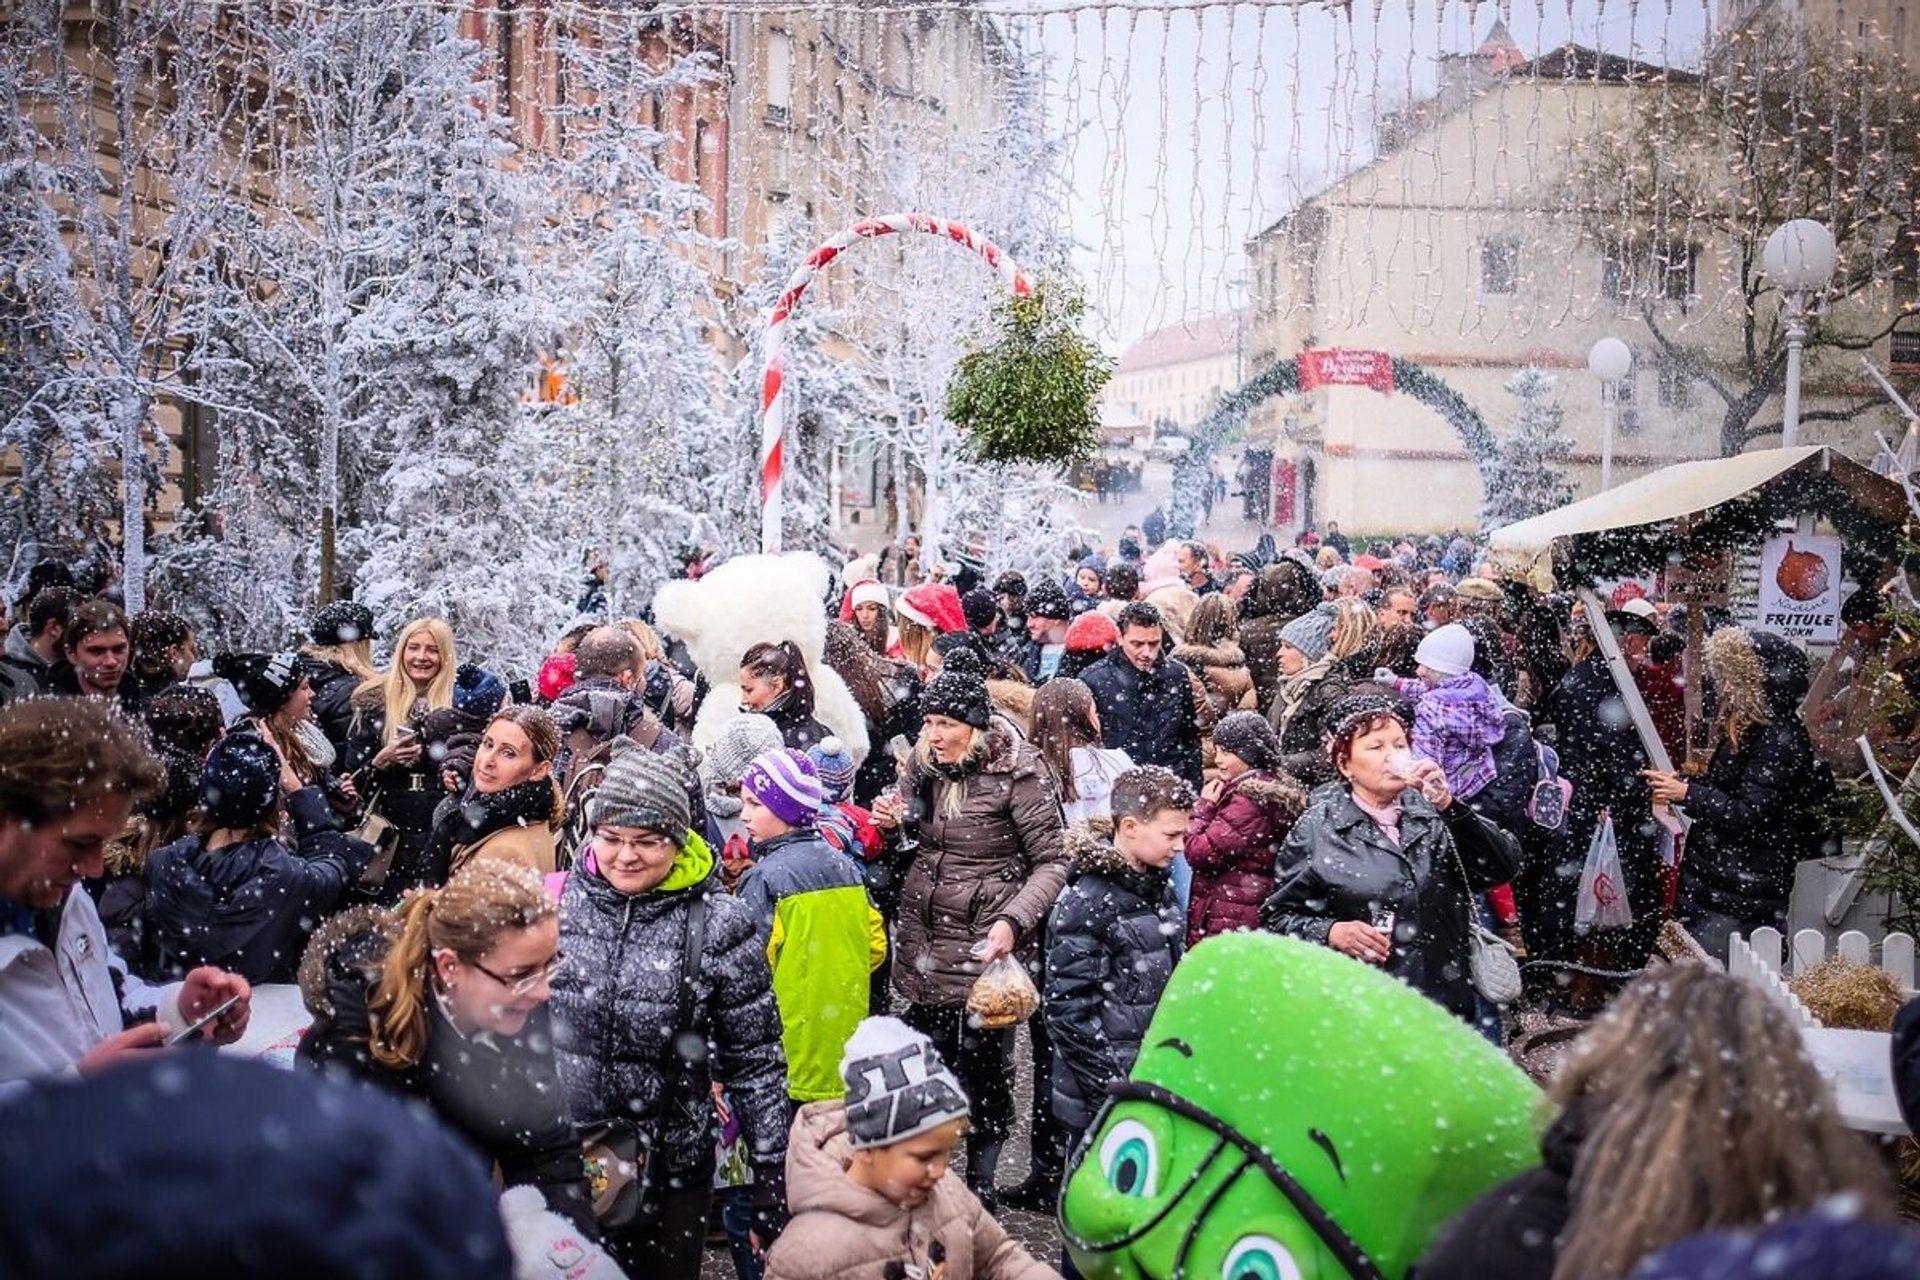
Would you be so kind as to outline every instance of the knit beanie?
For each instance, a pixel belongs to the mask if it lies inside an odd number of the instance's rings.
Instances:
[[[992,707],[984,675],[976,655],[960,649],[948,657],[940,672],[926,685],[922,698],[922,714],[944,716],[980,729],[987,728],[991,720]]]
[[[335,601],[324,606],[315,613],[310,623],[310,637],[316,645],[326,646],[344,645],[377,639],[372,612],[366,605],[350,601]]]
[[[1097,611],[1090,611],[1082,614],[1069,625],[1065,640],[1065,647],[1070,652],[1103,652],[1119,642],[1119,633],[1116,623],[1107,614]]]
[[[701,771],[708,785],[738,783],[755,758],[766,752],[779,749],[783,744],[783,734],[772,719],[760,713],[737,713],[723,723],[718,737],[704,754]]]
[[[466,664],[458,668],[453,696],[454,706],[465,715],[487,720],[497,713],[505,702],[508,692],[504,683],[493,673],[474,665]]]
[[[1440,627],[1429,633],[1422,639],[1415,652],[1415,663],[1447,676],[1459,676],[1471,670],[1475,651],[1473,635],[1463,626],[1455,622]]]
[[[216,675],[232,684],[249,710],[258,715],[268,716],[284,707],[306,677],[296,654],[288,652],[272,654],[246,653],[223,653],[213,658],[212,669]]]
[[[1298,650],[1311,662],[1317,662],[1326,655],[1331,643],[1334,615],[1316,609],[1296,618],[1282,629],[1279,636],[1281,642]]]
[[[878,581],[870,580],[857,583],[851,588],[849,608],[856,608],[864,604],[877,604],[884,609],[890,605],[890,596],[886,587]]]
[[[992,593],[976,588],[962,597],[963,613],[970,629],[980,631],[993,624],[1000,614],[998,601]]]
[[[810,756],[791,748],[782,747],[755,757],[741,777],[741,792],[752,796],[789,827],[808,827],[815,823],[823,797],[821,783]]]
[[[1023,601],[1028,593],[1028,586],[1023,575],[1014,570],[1002,573],[995,581],[992,590],[996,596],[1004,595],[1012,597],[1016,603]]]
[[[684,768],[675,756],[656,754],[623,735],[613,740],[611,758],[587,808],[590,828],[609,826],[657,831],[672,837],[677,843],[683,841],[691,819]]]
[[[1090,554],[1079,561],[1076,567],[1076,573],[1080,570],[1089,570],[1095,573],[1104,583],[1108,570],[1106,560],[1098,554]]]
[[[827,803],[840,803],[846,800],[856,775],[857,767],[853,758],[838,737],[828,736],[809,749],[807,755],[812,762]]]
[[[231,733],[213,746],[201,770],[200,799],[209,820],[216,826],[243,830],[261,824],[274,813],[279,797],[280,760],[272,746],[252,732]]]
[[[538,693],[543,700],[550,703],[562,696],[575,682],[576,657],[573,653],[551,655],[544,660],[538,674],[537,685]]]
[[[1216,748],[1230,752],[1255,769],[1273,770],[1280,766],[1283,754],[1280,736],[1265,716],[1253,711],[1234,711],[1223,717],[1214,727],[1212,740]]]
[[[839,1070],[846,1086],[845,1109],[849,1146],[854,1149],[890,1146],[938,1128],[971,1112],[965,1093],[929,1038],[890,1015],[863,1019],[848,1041]]]
[[[1026,616],[1066,622],[1072,615],[1071,605],[1062,587],[1051,578],[1043,578],[1031,587],[1025,599]]]

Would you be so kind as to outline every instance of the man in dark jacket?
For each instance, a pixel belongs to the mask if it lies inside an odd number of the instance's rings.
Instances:
[[[1186,666],[1164,655],[1164,624],[1157,609],[1141,601],[1126,605],[1117,619],[1121,639],[1117,650],[1080,673],[1094,696],[1105,746],[1124,750],[1136,764],[1154,764],[1169,769],[1197,789],[1202,779],[1200,734],[1192,680]]]

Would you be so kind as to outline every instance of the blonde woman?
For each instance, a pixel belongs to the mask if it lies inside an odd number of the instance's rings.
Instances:
[[[312,718],[340,755],[346,750],[354,716],[352,701],[356,689],[379,676],[373,661],[372,642],[376,637],[372,613],[365,605],[339,600],[322,607],[313,617],[310,627],[310,642],[299,649],[300,660],[313,690]]]
[[[554,1058],[549,1010],[550,982],[560,967],[558,909],[536,870],[482,858],[466,865],[441,888],[417,891],[397,910],[363,907],[338,918],[316,933],[300,966],[300,987],[314,1021],[297,1051],[301,1065],[362,1078],[422,1101],[496,1166],[504,1186],[537,1186],[552,1208],[598,1239],[578,1136],[570,1122]]]
[[[984,676],[951,662],[927,685],[922,702],[925,726],[896,793],[879,797],[873,808],[875,823],[888,831],[909,826],[922,847],[907,869],[895,932],[894,984],[909,1003],[901,1017],[934,1040],[974,1103],[973,1128],[968,1138],[968,1185],[985,1200],[994,1197],[994,1170],[1012,1122],[1013,1030],[985,1030],[970,1025],[963,1006],[985,964],[1017,952],[1033,957],[1050,908],[1067,881],[1061,809],[1054,783],[1038,754],[995,717]]]
[[[1540,1139],[1544,1163],[1487,1192],[1445,1228],[1416,1269],[1422,1280],[1626,1280],[1643,1258],[1699,1231],[1755,1228],[1843,1195],[1861,1217],[1888,1218],[1891,1182],[1859,1137],[1846,1129],[1791,1020],[1760,988],[1701,965],[1683,964],[1652,971],[1634,982],[1576,1044],[1549,1091],[1560,1111]]]
[[[352,699],[355,713],[346,759],[359,793],[398,830],[399,842],[381,894],[390,901],[406,889],[445,882],[449,866],[428,861],[427,852],[435,811],[445,792],[438,761],[432,759],[420,740],[422,723],[429,712],[452,706],[458,662],[452,633],[444,621],[430,618],[411,621],[398,635],[388,671],[362,683]]]

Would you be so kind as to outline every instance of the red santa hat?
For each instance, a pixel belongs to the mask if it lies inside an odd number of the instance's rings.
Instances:
[[[897,611],[907,619],[942,634],[967,630],[967,625],[963,607],[957,591],[951,584],[926,582],[908,589],[896,604]]]

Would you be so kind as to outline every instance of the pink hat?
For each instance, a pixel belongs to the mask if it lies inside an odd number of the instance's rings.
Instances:
[[[537,685],[539,694],[544,701],[552,702],[568,690],[576,681],[575,669],[576,657],[571,653],[550,655],[543,663],[538,674]]]
[[[950,584],[926,582],[908,589],[895,605],[902,616],[942,634],[968,630],[964,611],[957,590]]]
[[[1385,562],[1370,554],[1362,554],[1353,561],[1354,566],[1369,571],[1377,571],[1385,567]]]

